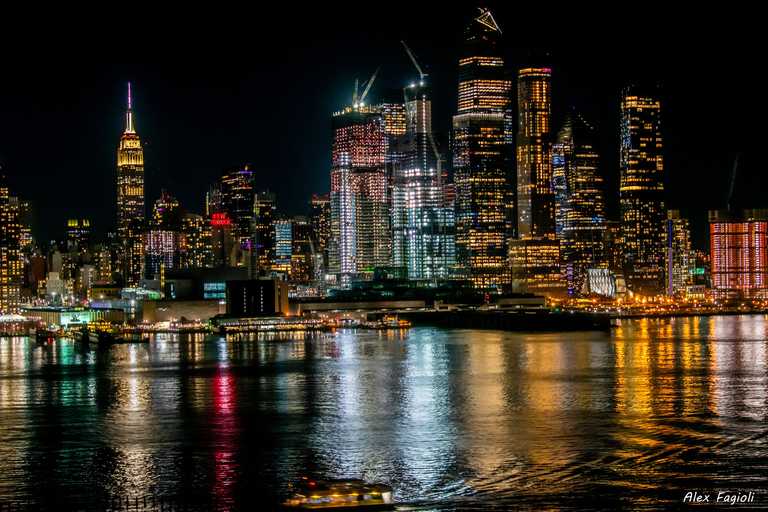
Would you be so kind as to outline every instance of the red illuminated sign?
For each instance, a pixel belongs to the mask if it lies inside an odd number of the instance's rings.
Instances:
[[[212,215],[211,226],[226,226],[230,225],[230,220],[226,218],[226,213],[214,213]]]

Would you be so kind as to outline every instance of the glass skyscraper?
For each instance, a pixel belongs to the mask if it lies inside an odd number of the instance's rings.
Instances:
[[[393,265],[406,268],[409,279],[444,278],[454,273],[455,257],[454,211],[446,196],[446,178],[442,168],[443,161],[442,154],[443,150],[432,130],[431,99],[432,92],[430,87],[419,84],[405,88],[404,95],[407,129],[398,146],[398,161],[394,163],[391,219],[392,227]]]
[[[568,114],[559,132],[553,148],[553,187],[555,195],[555,215],[557,236],[561,241],[561,264],[564,270],[570,296],[580,293],[588,268],[608,267],[608,261],[605,255],[605,205],[603,193],[603,180],[598,168],[599,158],[594,130],[574,108]]]

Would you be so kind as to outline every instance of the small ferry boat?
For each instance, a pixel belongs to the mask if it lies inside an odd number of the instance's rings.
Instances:
[[[310,479],[305,477],[298,483],[289,487],[290,496],[282,505],[284,509],[338,509],[352,507],[363,507],[367,510],[394,510],[393,491],[392,487],[386,485],[367,483],[359,479],[336,479],[332,480]]]
[[[411,322],[406,320],[402,319],[395,315],[396,316],[385,316],[381,319],[377,323],[375,328],[382,330],[391,329],[406,329],[411,327]]]
[[[54,341],[56,337],[56,332],[50,329],[44,327],[40,327],[34,328],[34,327],[29,329],[28,333],[30,338],[34,338],[38,342],[45,343],[49,343]]]

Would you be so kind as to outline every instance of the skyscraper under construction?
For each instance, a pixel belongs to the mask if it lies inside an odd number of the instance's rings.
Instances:
[[[339,285],[346,286],[353,280],[362,279],[373,272],[374,267],[390,265],[390,240],[387,195],[386,152],[385,124],[379,107],[363,105],[356,101],[355,105],[333,115],[332,120],[333,135],[331,181],[331,241],[329,251],[329,274],[335,276]]]
[[[406,268],[409,279],[422,279],[445,278],[453,275],[455,264],[455,242],[453,204],[448,200],[446,178],[442,168],[444,147],[432,130],[432,90],[422,82],[404,88],[404,101],[407,128],[398,147],[398,159],[394,166],[391,216],[393,265]]]
[[[465,276],[472,280],[476,288],[492,291],[499,290],[510,282],[507,249],[509,231],[508,218],[510,195],[508,177],[508,149],[511,145],[512,123],[510,96],[511,82],[506,75],[501,48],[501,31],[489,10],[481,9],[480,15],[473,19],[466,31],[459,66],[459,91],[457,115],[453,117],[457,265]]]

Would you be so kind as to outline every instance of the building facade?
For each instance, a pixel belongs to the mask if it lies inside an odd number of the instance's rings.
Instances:
[[[768,210],[760,209],[737,212],[723,211],[709,211],[711,254],[712,296],[718,299],[768,299]]]
[[[620,223],[624,243],[623,264],[624,275],[632,291],[645,295],[655,295],[663,292],[665,283],[664,274],[665,256],[663,230],[666,213],[664,202],[662,143],[660,124],[660,103],[658,99],[658,90],[631,86],[623,91],[621,106],[620,191]]]
[[[507,244],[510,233],[508,218],[511,202],[508,174],[509,149],[512,141],[512,122],[510,97],[511,83],[505,72],[501,46],[501,31],[489,11],[481,8],[481,14],[471,22],[464,35],[464,42],[459,64],[459,91],[457,115],[453,118],[456,254],[458,275],[472,280],[476,288],[497,292],[511,281],[507,253]]]

